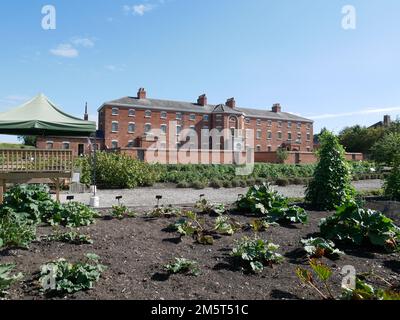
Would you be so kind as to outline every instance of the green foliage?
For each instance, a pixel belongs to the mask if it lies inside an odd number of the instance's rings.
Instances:
[[[336,213],[329,217],[321,220],[320,229],[323,236],[331,240],[346,241],[356,245],[362,245],[365,241],[377,246],[383,247],[390,252],[400,250],[400,228],[393,223],[393,221],[378,211],[360,208],[359,204],[354,199],[348,198],[343,205],[337,208]]]
[[[266,230],[271,226],[275,226],[278,224],[268,222],[264,219],[254,219],[249,223],[249,227],[257,233],[257,232],[261,232]]]
[[[182,214],[183,218],[177,221],[176,225],[176,231],[182,235],[180,236],[192,236],[197,243],[205,245],[211,245],[214,243],[214,239],[207,227],[205,219],[198,216],[198,214],[192,211],[187,211]]]
[[[323,238],[317,237],[319,238],[315,238],[303,239],[302,238],[301,243],[304,247],[304,250],[307,252],[308,256],[315,258],[319,258],[323,256],[331,257],[334,258],[338,258],[340,254],[341,255],[345,253],[335,248],[335,244],[331,241]]]
[[[288,151],[282,148],[278,148],[276,153],[277,159],[279,163],[283,163],[287,160],[289,155]]]
[[[332,293],[328,283],[333,274],[332,270],[327,266],[321,262],[315,259],[310,259],[309,264],[313,272],[312,274],[309,270],[300,267],[296,268],[296,274],[300,281],[316,291],[323,299],[336,299]],[[317,283],[313,277],[313,273],[317,276],[317,279],[322,283],[325,290],[319,288]]]
[[[24,276],[20,273],[19,273],[15,275],[11,275],[12,270],[15,268],[15,264],[0,264],[0,297],[4,297],[7,293],[6,290],[14,283],[22,278]]]
[[[400,161],[397,160],[392,169],[391,173],[386,177],[384,185],[384,194],[394,200],[399,201],[400,201]]]
[[[263,270],[265,264],[270,265],[281,262],[283,258],[281,254],[275,252],[279,249],[279,246],[264,240],[256,238],[252,239],[247,237],[243,237],[240,241],[236,241],[236,245],[233,249],[231,255],[240,259],[245,263],[245,267],[255,272],[259,272]]]
[[[239,222],[234,219],[227,216],[220,216],[216,218],[214,230],[222,234],[231,235],[235,234],[234,233],[242,228],[242,226]]]
[[[156,207],[151,211],[147,213],[147,216],[154,218],[164,218],[179,217],[181,214],[181,210],[178,208],[176,208],[171,205],[167,206],[158,206]]]
[[[381,139],[375,143],[371,150],[371,156],[376,162],[388,165],[393,165],[400,156],[400,132],[390,132]]]
[[[57,210],[53,214],[49,216],[44,217],[43,221],[48,223],[52,225],[60,225],[68,227],[76,227],[87,226],[94,223],[96,218],[99,217],[98,213],[94,210],[90,208],[82,203],[78,202],[69,202],[64,204],[58,204]]]
[[[280,195],[274,190],[273,190],[269,184],[265,183],[260,186],[257,185],[250,188],[245,196],[238,200],[236,203],[238,210],[265,216],[270,222],[282,222],[305,223],[307,222],[307,214],[304,209],[297,206],[289,206],[288,199]]]
[[[314,208],[321,210],[331,210],[343,203],[347,196],[354,193],[351,183],[350,167],[345,159],[345,152],[343,148],[340,144],[337,137],[333,133],[326,131],[320,136],[321,147],[318,152],[319,162],[315,170],[313,178],[309,183],[306,192],[306,201],[310,203]]]
[[[120,219],[120,220],[125,218],[126,217],[132,217],[130,218],[136,217],[136,213],[130,210],[125,205],[119,204],[121,205],[116,205],[112,207],[111,214],[114,218]]]
[[[36,226],[25,219],[24,219],[10,208],[6,207],[2,207],[0,210],[0,248],[5,247],[18,247],[27,248],[31,242],[36,239]]]
[[[191,260],[183,258],[175,258],[174,262],[172,262],[164,266],[164,269],[168,272],[172,274],[182,273],[183,274],[187,274],[195,276],[197,276],[200,274],[200,270],[196,261]]]
[[[65,259],[61,259],[46,264],[41,267],[40,277],[39,281],[44,291],[48,293],[50,292],[63,293],[72,293],[93,288],[94,284],[98,281],[102,273],[106,268],[102,265],[98,263],[99,257],[93,254],[87,254],[85,261],[74,263],[68,263]]]
[[[79,233],[75,231],[65,232],[67,233],[58,232],[53,235],[46,236],[46,240],[51,241],[55,241],[72,244],[77,245],[88,244],[92,244],[93,242],[89,235],[84,235]]]
[[[373,145],[383,136],[384,132],[384,128],[372,128],[362,127],[357,125],[352,127],[348,127],[342,130],[339,134],[339,138],[340,142],[344,147],[347,152],[356,152],[365,154],[369,154]]]
[[[98,186],[103,186],[109,188],[126,188],[131,189],[140,186],[149,186],[160,180],[160,174],[162,171],[162,167],[158,165],[145,163],[126,155],[114,153],[101,152],[97,152],[96,173],[96,178]],[[84,157],[77,160],[75,165],[81,168],[82,170],[81,182],[88,185],[91,185],[92,169],[92,157]]]
[[[348,288],[344,288],[341,298],[343,300],[395,300],[400,301],[400,293],[394,291],[389,289],[376,289],[371,285],[368,284],[364,281],[357,277],[356,280],[356,285],[354,289]]]
[[[216,204],[212,203],[202,196],[196,203],[194,207],[196,210],[203,214],[210,214],[214,213],[218,215],[222,215],[223,214],[227,211],[224,204]]]
[[[23,219],[29,220],[33,223],[40,223],[42,215],[50,214],[53,212],[55,204],[50,195],[50,192],[48,187],[44,185],[26,185],[16,185],[9,189],[9,191],[5,194],[3,207],[7,207],[11,208]]]
[[[24,135],[26,136],[20,136],[19,135],[18,140],[22,142],[24,146],[36,147],[37,140],[37,136],[28,136]]]

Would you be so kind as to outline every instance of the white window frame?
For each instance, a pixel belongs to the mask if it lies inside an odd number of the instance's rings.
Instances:
[[[54,141],[46,141],[46,146],[46,150],[53,150],[54,148]],[[47,148],[47,147],[50,143],[52,146],[52,148],[51,149]]]
[[[307,132],[306,137],[307,141],[311,141],[311,132]]]
[[[160,118],[163,119],[167,119],[167,117],[168,113],[165,111],[161,111],[160,114]]]
[[[71,150],[71,143],[69,141],[66,141],[62,142],[62,150]],[[68,147],[69,148],[64,148],[64,144],[65,146],[67,143]]]
[[[150,135],[152,130],[152,124],[150,123],[145,123],[144,126],[144,131],[145,135]],[[146,131],[146,127],[149,126],[150,126],[150,130]]]
[[[112,126],[111,130],[114,134],[115,133],[119,132],[119,122],[117,121],[112,121]],[[114,125],[116,124],[117,126],[117,130],[114,130]]]
[[[136,110],[134,109],[129,109],[128,114],[129,117],[135,117],[136,115]],[[132,113],[133,111],[133,115]]]
[[[282,131],[278,131],[277,134],[277,140],[282,140],[283,139],[283,135]]]
[[[267,125],[268,127],[272,127],[272,120],[268,120],[267,123]]]
[[[129,140],[128,143],[127,147],[129,148],[133,148],[134,146],[134,140]],[[133,146],[130,146],[131,145]]]
[[[176,135],[179,136],[183,129],[183,126],[179,124],[177,124],[176,127]],[[180,128],[180,130],[177,129]]]
[[[267,140],[272,140],[272,132],[273,131],[269,130],[267,132]]]
[[[183,120],[183,113],[181,112],[177,112],[176,115],[176,120],[181,121]]]
[[[190,114],[189,117],[190,122],[191,121],[195,121],[196,119],[196,114]]]
[[[292,141],[293,139],[292,132],[287,132],[287,139],[288,141]],[[289,137],[290,135],[290,139]]]
[[[278,128],[282,128],[283,124],[283,122],[282,121],[278,121]]]
[[[292,128],[292,121],[288,121],[287,124],[287,128]]]
[[[111,149],[117,149],[119,145],[119,141],[117,140],[112,140],[111,143]],[[117,145],[115,148],[113,145],[115,142]]]
[[[261,119],[257,119],[256,121],[256,125],[259,126],[263,125],[262,124],[262,120]]]
[[[256,145],[256,152],[261,152],[261,145]]]
[[[129,122],[128,125],[128,133],[135,133],[136,131],[136,123],[134,122]],[[134,131],[130,130],[130,126],[132,125],[134,126],[134,130],[132,130]]]
[[[118,116],[119,114],[119,108],[115,107],[113,107],[112,110],[112,116]],[[114,112],[115,110],[116,112],[117,113]]]
[[[150,110],[145,110],[145,118],[151,118],[152,115],[152,111]],[[150,115],[147,114],[150,113]]]
[[[262,130],[260,129],[259,128],[256,132],[256,139],[259,140],[262,138]]]
[[[160,126],[160,130],[162,135],[166,135],[167,134],[168,128],[167,124],[161,124]],[[165,132],[161,129],[164,127],[165,127]]]

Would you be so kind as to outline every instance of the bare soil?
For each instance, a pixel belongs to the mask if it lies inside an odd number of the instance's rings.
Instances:
[[[127,218],[123,220],[112,219],[103,212],[104,216],[91,226],[79,229],[82,233],[90,235],[95,243],[91,245],[74,245],[44,241],[32,243],[29,250],[9,250],[0,252],[0,263],[16,263],[16,271],[24,273],[23,282],[15,285],[10,289],[9,299],[44,299],[48,298],[40,293],[37,282],[37,274],[42,264],[62,257],[72,261],[77,261],[87,253],[95,253],[101,257],[101,263],[108,267],[94,289],[65,296],[56,299],[178,299],[224,299],[231,300],[254,299],[258,300],[275,299],[320,299],[317,294],[300,283],[295,274],[296,266],[307,266],[307,261],[299,243],[300,239],[317,233],[320,219],[331,214],[324,212],[309,212],[310,218],[308,224],[270,227],[267,231],[260,233],[260,237],[280,245],[279,252],[285,256],[285,260],[282,264],[265,268],[261,274],[250,274],[243,272],[237,262],[229,256],[235,240],[245,236],[253,236],[253,231],[241,231],[232,236],[222,236],[211,246],[197,244],[189,237],[178,238],[178,234],[167,232],[165,228],[176,219]],[[346,265],[353,265],[358,273],[373,271],[380,276],[393,283],[400,283],[400,253],[388,254],[372,248],[338,247],[347,253],[338,260],[334,261],[322,258],[335,272],[332,290],[340,294],[341,268]],[[163,265],[172,261],[175,257],[183,257],[198,261],[201,273],[198,277],[183,275],[168,275],[163,270]],[[38,228],[38,237],[52,232],[52,227],[42,227]],[[249,222],[253,217],[234,216],[242,222]],[[383,286],[381,280],[373,280],[374,285]],[[400,217],[392,214],[398,225]]]

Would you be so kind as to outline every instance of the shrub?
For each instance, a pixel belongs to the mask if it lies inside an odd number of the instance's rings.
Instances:
[[[222,181],[218,180],[212,180],[209,185],[212,188],[218,189],[222,188],[223,184]]]
[[[200,181],[194,181],[191,186],[193,188],[197,190],[200,190],[206,188],[206,184],[204,182]]]
[[[306,183],[306,179],[302,178],[293,178],[292,180],[292,184],[297,185],[305,185]]]
[[[264,179],[260,178],[256,178],[255,180],[255,184],[260,185],[264,183],[266,181]]]
[[[231,183],[233,188],[235,188],[240,187],[240,183],[239,180],[235,180],[237,179],[231,181]]]
[[[183,182],[180,182],[177,184],[177,188],[187,188],[189,187],[189,183],[185,181],[181,181]]]
[[[0,264],[0,297],[3,297],[7,294],[6,290],[14,283],[19,280],[24,276],[20,273],[16,275],[11,275],[12,270],[16,267],[15,266],[14,264]]]
[[[394,200],[399,201],[400,201],[400,162],[397,162],[393,168],[391,172],[385,180],[384,185],[384,194]]]
[[[242,179],[237,181],[239,181],[239,186],[243,188],[247,187],[247,181]]]
[[[228,180],[224,180],[223,183],[223,187],[226,188],[232,188],[232,182]]]
[[[392,132],[385,135],[379,140],[375,143],[371,150],[371,155],[373,159],[379,163],[385,164],[390,166],[394,164],[399,157],[400,143],[400,133],[396,132]]]
[[[70,263],[64,259],[60,259],[46,264],[41,267],[40,277],[39,281],[44,291],[48,293],[50,292],[63,293],[72,293],[93,288],[94,284],[98,281],[102,273],[106,267],[98,263],[99,257],[93,254],[87,254],[84,262]]]
[[[285,178],[281,178],[277,179],[275,183],[277,184],[275,185],[282,186],[288,186],[289,184],[289,180]]]
[[[265,264],[270,265],[281,262],[283,258],[281,254],[275,252],[279,249],[279,246],[264,240],[258,238],[250,239],[248,237],[244,237],[240,240],[236,241],[236,245],[233,249],[231,255],[238,258],[245,264],[245,268],[253,271],[254,272],[258,272],[263,270]]]
[[[361,245],[365,242],[378,246],[383,247],[390,252],[395,251],[400,249],[400,228],[395,225],[392,220],[388,218],[378,211],[360,208],[354,199],[349,198],[342,206],[338,207],[335,214],[327,218],[322,219],[320,225],[321,234],[328,239],[342,241],[346,241],[356,245]]]
[[[78,202],[69,202],[64,204],[59,204],[56,211],[51,215],[44,217],[44,221],[52,225],[60,225],[68,227],[76,227],[87,226],[95,222],[95,218],[99,216],[97,212],[82,203]]]
[[[306,201],[310,203],[314,208],[321,210],[331,210],[343,203],[348,195],[355,193],[351,185],[351,177],[349,165],[345,159],[345,153],[344,149],[340,144],[337,137],[333,133],[326,131],[320,136],[321,147],[318,152],[319,162],[315,170],[313,178],[309,183],[306,192]]]
[[[7,207],[0,208],[0,248],[5,247],[18,247],[27,248],[31,242],[36,239],[36,226],[25,219],[23,219],[18,215],[11,209]]]
[[[278,194],[278,192],[272,189],[269,184],[264,183],[263,185],[251,187],[248,191],[246,195],[237,201],[236,205],[239,211],[249,212],[265,216],[269,222],[284,222],[305,223],[307,220],[307,214],[304,209],[296,206],[289,206],[288,199]]]
[[[276,152],[277,159],[279,163],[283,163],[287,160],[289,155],[288,151],[282,148],[278,148]]]
[[[183,258],[174,258],[176,259],[172,262],[164,266],[164,269],[168,272],[172,274],[182,273],[191,275],[196,276],[200,274],[200,270],[197,265],[198,265],[196,261],[191,260]]]
[[[247,186],[254,186],[255,184],[255,179],[252,178],[248,178],[246,181]]]
[[[160,176],[162,173],[162,166],[139,161],[127,155],[114,153],[101,152],[97,152],[96,173],[96,178],[98,186],[105,186],[109,188],[126,188],[131,189],[140,186],[149,186],[160,180]],[[91,157],[85,157],[77,160],[76,165],[80,167],[82,170],[81,182],[88,185],[91,185],[92,169],[92,161]]]

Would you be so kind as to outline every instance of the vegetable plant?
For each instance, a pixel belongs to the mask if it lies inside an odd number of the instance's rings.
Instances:
[[[171,205],[170,205],[166,207],[164,206],[158,206],[156,207],[151,211],[147,213],[147,216],[154,218],[164,218],[179,217],[181,214],[181,210],[178,208],[176,208]]]
[[[389,252],[400,250],[400,228],[394,224],[392,220],[387,217],[380,212],[368,209],[361,208],[357,202],[353,198],[348,198],[345,203],[337,208],[336,213],[329,217],[321,220],[320,227],[321,234],[328,239],[332,240],[345,241],[359,246],[365,243],[369,243],[373,245],[383,247]]]
[[[182,273],[183,274],[187,274],[195,276],[197,276],[200,274],[200,270],[196,261],[191,260],[184,258],[175,258],[173,262],[170,263],[165,265],[164,268],[166,271],[172,274]]]
[[[124,205],[120,204],[120,205],[113,206],[111,211],[111,215],[115,218],[119,219],[123,219],[125,217],[132,217],[130,218],[136,217],[136,213],[132,211],[131,211]]]
[[[390,288],[388,289],[380,289],[382,288],[376,289],[376,288],[357,277],[356,280],[356,285],[354,289],[350,288],[344,288],[341,297],[342,300],[395,300],[400,301],[400,293]]]
[[[304,247],[304,249],[307,253],[308,256],[315,258],[319,258],[323,256],[331,257],[334,258],[338,258],[339,256],[344,254],[345,253],[341,251],[336,248],[335,249],[335,245],[332,241],[319,237],[315,238],[303,239],[302,238],[301,243]]]
[[[52,241],[56,241],[61,242],[78,245],[87,244],[92,244],[93,242],[89,235],[84,235],[79,233],[75,231],[71,231],[69,232],[63,233],[57,232],[56,234],[47,236],[45,240]]]
[[[279,263],[283,260],[283,256],[275,251],[279,250],[279,246],[267,241],[257,238],[251,239],[247,237],[243,237],[242,239],[236,242],[236,244],[231,253],[231,256],[239,258],[245,265],[245,268],[253,271],[254,272],[259,272],[263,270],[265,264],[272,266],[273,263]]]
[[[271,188],[270,184],[264,183],[261,185],[256,185],[250,188],[245,196],[240,198],[236,203],[238,209],[241,211],[253,213],[264,216],[271,222],[283,222],[302,223],[306,223],[308,218],[307,214],[304,209],[294,205],[289,205],[289,200]]]
[[[46,222],[52,225],[60,225],[68,227],[76,227],[87,226],[94,223],[95,219],[99,217],[99,214],[94,210],[90,208],[82,203],[78,202],[70,202],[59,205],[58,210],[51,215],[47,217]]]
[[[24,276],[20,273],[19,273],[15,275],[11,275],[12,270],[15,268],[15,264],[0,264],[0,297],[4,297],[7,293],[7,289],[14,283],[22,278]]]
[[[233,235],[236,231],[241,229],[242,225],[236,220],[227,216],[220,216],[216,218],[215,222],[215,226],[214,230],[222,234]]]
[[[351,184],[351,174],[350,167],[345,158],[345,151],[342,145],[341,146],[338,139],[333,133],[326,130],[321,134],[320,139],[321,146],[318,152],[319,162],[314,172],[313,179],[310,180],[306,192],[306,201],[310,203],[313,207],[319,210],[331,210],[343,203],[348,195],[354,194],[354,190]]]
[[[41,284],[43,291],[47,293],[72,293],[83,290],[87,290],[93,288],[94,284],[99,280],[102,273],[105,269],[105,266],[99,264],[99,257],[94,254],[87,254],[84,261],[73,263],[71,263],[64,259],[60,259],[46,264],[41,267],[40,277],[39,281]]]

